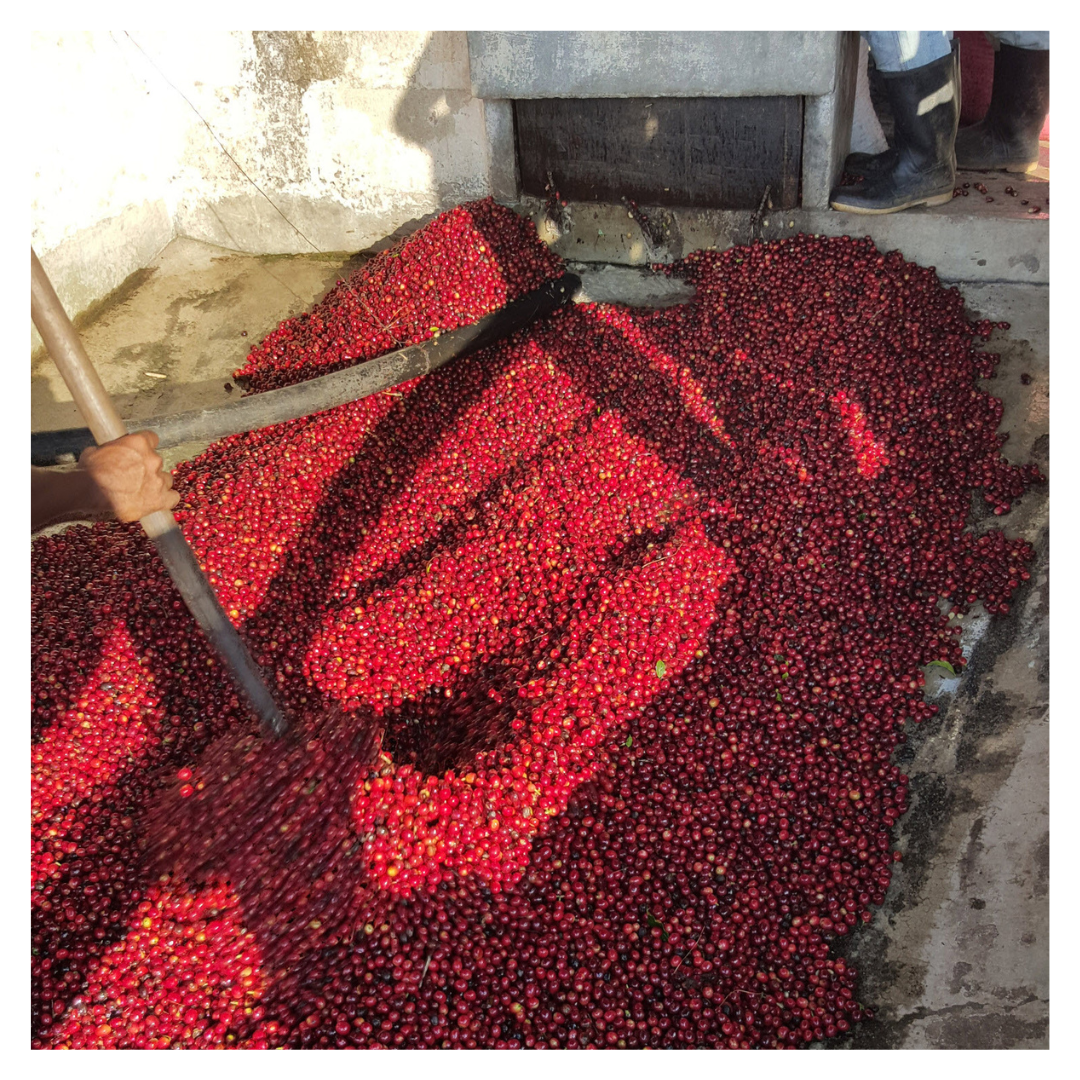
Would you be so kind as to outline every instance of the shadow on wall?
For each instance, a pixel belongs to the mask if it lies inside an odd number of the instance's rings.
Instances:
[[[384,236],[407,216],[413,220],[492,193],[484,104],[472,96],[466,32],[343,32],[257,31],[250,34],[255,54],[255,81],[266,112],[264,129],[257,133],[258,153],[274,169],[266,189],[285,214],[322,250],[357,249],[367,239]],[[244,203],[277,235],[286,227],[267,204],[255,209],[248,197]],[[288,250],[299,238],[282,237],[278,250]],[[328,96],[311,101],[316,88],[325,88]]]
[[[224,161],[217,146],[208,148],[196,163],[216,190],[207,198],[195,190],[184,212],[187,235],[248,252],[290,252],[355,250],[389,231],[402,220],[487,195],[490,190],[483,103],[472,97],[465,32],[361,32],[253,31],[245,35],[239,105],[251,106],[250,127],[223,137],[234,164]]]
[[[423,48],[408,74],[408,88],[402,93],[393,117],[393,129],[401,138],[425,151],[431,164],[433,190],[441,210],[491,194],[491,188],[483,102],[472,96],[466,32],[462,31],[433,31],[428,34]]]
[[[328,183],[338,197],[314,197],[311,145],[312,129],[304,97],[312,85],[340,80],[347,75],[348,47],[342,33],[329,33],[316,38],[312,31],[252,31],[250,35],[254,56],[254,80],[265,115],[265,126],[255,134],[254,146],[265,165],[257,169],[258,185],[269,193],[279,211],[260,198],[251,199],[250,188],[242,199],[250,206],[242,217],[253,212],[258,219],[267,218],[263,227],[279,233],[284,226],[285,238],[265,246],[269,250],[290,251],[290,232],[296,231],[295,250],[302,252],[347,246],[331,242],[338,236],[348,236],[354,227],[345,204],[349,196],[331,178]],[[228,227],[211,204],[206,205],[220,227],[228,233]],[[249,251],[252,245],[232,239],[231,247]],[[276,217],[279,212],[288,224]]]

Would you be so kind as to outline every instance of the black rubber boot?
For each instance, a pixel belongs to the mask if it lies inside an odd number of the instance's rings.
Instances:
[[[894,147],[883,156],[883,168],[881,172],[863,171],[864,182],[836,188],[829,201],[833,209],[862,214],[885,214],[921,205],[940,205],[952,199],[956,169],[954,146],[960,111],[960,84],[958,51],[955,46],[951,54],[912,71],[882,74],[895,120]]]
[[[860,152],[849,154],[845,161],[844,171],[854,176],[861,176],[865,177],[890,170],[895,167],[897,160],[897,154],[894,148],[890,147],[876,155]]]
[[[1037,168],[1039,156],[1039,136],[1049,109],[1049,51],[1017,48],[1003,43],[995,56],[991,103],[984,119],[957,132],[956,147],[957,168],[975,170],[1003,170],[1010,172],[1027,173]]]

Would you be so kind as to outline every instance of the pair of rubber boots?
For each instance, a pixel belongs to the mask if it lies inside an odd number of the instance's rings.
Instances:
[[[933,206],[948,202],[952,197],[957,169],[1029,172],[1038,166],[1039,136],[1049,108],[1049,51],[1023,50],[1002,43],[996,55],[991,103],[984,119],[958,132],[960,105],[960,76],[958,51],[910,72],[882,73],[895,122],[894,146],[880,155],[852,154],[845,163],[845,172],[864,177],[861,183],[838,187],[829,201],[833,209],[864,214],[885,214],[921,205]]]

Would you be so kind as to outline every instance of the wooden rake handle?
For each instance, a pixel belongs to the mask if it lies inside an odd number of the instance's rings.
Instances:
[[[183,600],[217,652],[224,665],[256,714],[266,735],[281,736],[289,729],[289,722],[273,696],[251,654],[226,615],[170,510],[159,510],[141,519],[140,524],[154,544]],[[124,436],[127,431],[33,249],[31,253],[32,287],[31,297],[32,319],[98,445]]]

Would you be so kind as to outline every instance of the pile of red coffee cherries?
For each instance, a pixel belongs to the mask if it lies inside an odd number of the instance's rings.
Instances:
[[[866,239],[804,237],[693,256],[667,269],[696,285],[690,303],[656,312],[601,304],[571,306],[498,346],[396,389],[310,418],[224,440],[176,471],[180,521],[229,613],[296,716],[332,707],[347,727],[376,726],[380,749],[361,765],[311,738],[280,806],[259,809],[259,843],[209,873],[157,873],[141,850],[163,791],[179,806],[214,793],[213,748],[240,733],[254,749],[250,785],[265,792],[291,753],[264,745],[138,529],[107,523],[36,540],[33,549],[33,1037],[35,1046],[792,1047],[841,1034],[869,1012],[856,998],[856,972],[830,948],[884,900],[908,781],[890,761],[908,723],[933,717],[920,670],[932,660],[963,666],[956,618],[977,600],[1003,613],[1033,553],[1025,542],[965,528],[974,487],[1001,513],[1039,476],[1000,457],[999,404],[975,384],[995,363],[974,346],[995,327],[966,322],[959,292]],[[320,325],[286,323],[248,358],[252,385],[276,385],[386,346],[356,313],[409,295],[410,332],[479,315],[560,270],[528,226],[488,202],[443,215],[391,259],[320,304]],[[456,260],[474,227],[490,253],[482,274]],[[416,273],[436,283],[419,299]]]
[[[235,375],[254,391],[277,388],[349,366],[473,322],[561,274],[561,260],[538,240],[533,224],[490,198],[445,212],[422,229],[372,257],[309,311],[281,323],[250,355]]]

